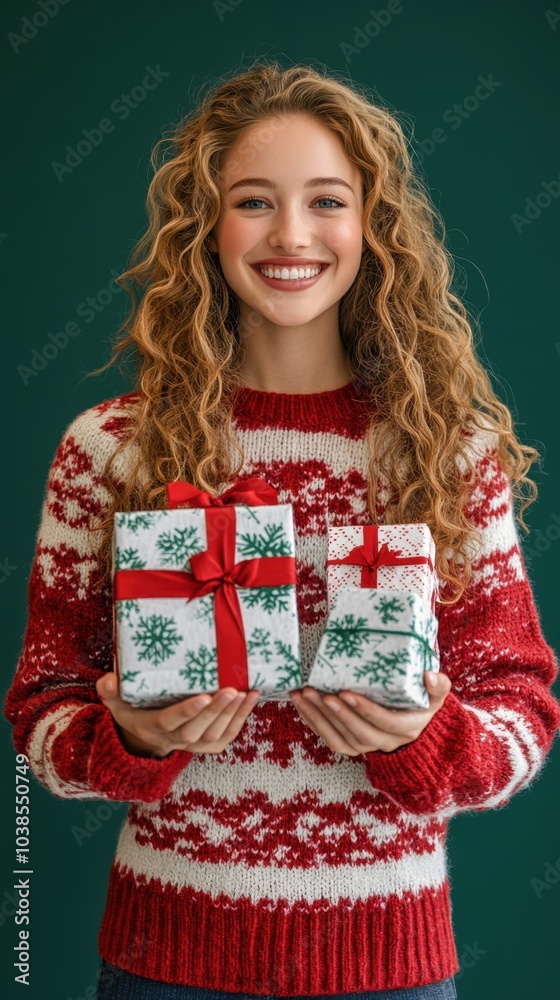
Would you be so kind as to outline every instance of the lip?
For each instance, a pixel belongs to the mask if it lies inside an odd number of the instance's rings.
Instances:
[[[292,265],[268,262],[251,264],[251,266],[261,280],[272,288],[285,292],[293,292],[307,289],[319,281],[330,265],[328,263],[319,261],[310,261],[306,263],[303,259],[296,265],[294,258],[291,264]],[[317,275],[307,278],[295,279],[288,281],[278,278],[278,279],[265,276],[258,267],[263,266],[286,267],[291,266],[318,266],[321,265],[321,269]]]
[[[252,266],[270,266],[289,267],[293,266],[300,267],[321,265],[327,267],[329,262],[313,258],[296,258],[292,257],[285,258],[279,257],[277,258],[271,258],[259,261],[252,262]]]

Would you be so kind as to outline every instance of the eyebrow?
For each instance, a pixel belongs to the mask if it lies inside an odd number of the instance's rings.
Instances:
[[[263,187],[273,189],[277,189],[279,186],[268,178],[244,178],[232,184],[227,193],[239,187],[248,186]],[[343,186],[353,191],[352,187],[340,177],[318,177],[305,181],[304,188],[309,188],[328,185],[336,185]]]

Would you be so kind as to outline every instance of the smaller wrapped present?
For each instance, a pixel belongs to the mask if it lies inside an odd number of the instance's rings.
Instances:
[[[327,601],[329,610],[338,591],[343,587],[394,589],[414,591],[430,604],[431,609],[435,614],[435,603],[439,595],[439,581],[435,566],[436,553],[434,539],[426,523],[409,523],[394,525],[365,525],[328,527],[327,576]]]
[[[321,691],[337,693],[348,688],[390,708],[429,708],[429,697],[423,679],[424,670],[439,671],[439,658],[436,645],[438,622],[427,601],[412,591],[385,589],[361,589],[342,587],[336,594],[308,680],[309,685]]]
[[[216,498],[184,481],[167,483],[168,509],[115,513],[113,543],[113,583],[114,660],[121,698],[136,707],[161,707],[201,693],[211,693],[230,685],[241,691],[259,688],[259,701],[288,699],[287,692],[302,685],[296,593],[295,551],[292,504],[279,504],[275,490],[264,480],[254,477],[242,480]]]

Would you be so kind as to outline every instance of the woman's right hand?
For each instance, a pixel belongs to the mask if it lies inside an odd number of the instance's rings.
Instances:
[[[131,705],[120,698],[115,674],[110,671],[97,680],[96,686],[98,694],[112,714],[122,743],[127,751],[134,755],[164,757],[172,751],[178,749],[196,753],[220,753],[238,734],[245,720],[258,700],[259,691],[239,692],[233,687],[224,688],[212,694],[199,694],[163,708],[144,709]],[[233,696],[233,700],[227,700],[228,695]]]

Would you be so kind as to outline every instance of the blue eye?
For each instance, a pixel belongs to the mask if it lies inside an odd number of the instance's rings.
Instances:
[[[234,207],[245,207],[247,206],[249,202],[263,202],[263,199],[255,198],[248,198],[243,201],[236,203]]]
[[[345,207],[343,202],[342,202],[337,199],[326,196],[318,199],[316,200],[321,201],[328,201],[334,204],[335,206],[340,207]]]
[[[254,196],[245,199],[239,202],[235,203],[234,207],[239,208],[243,208],[248,207],[250,203],[259,203],[264,204],[264,199]],[[344,202],[332,197],[326,196],[316,199],[316,201],[331,202],[336,207],[346,207]]]

